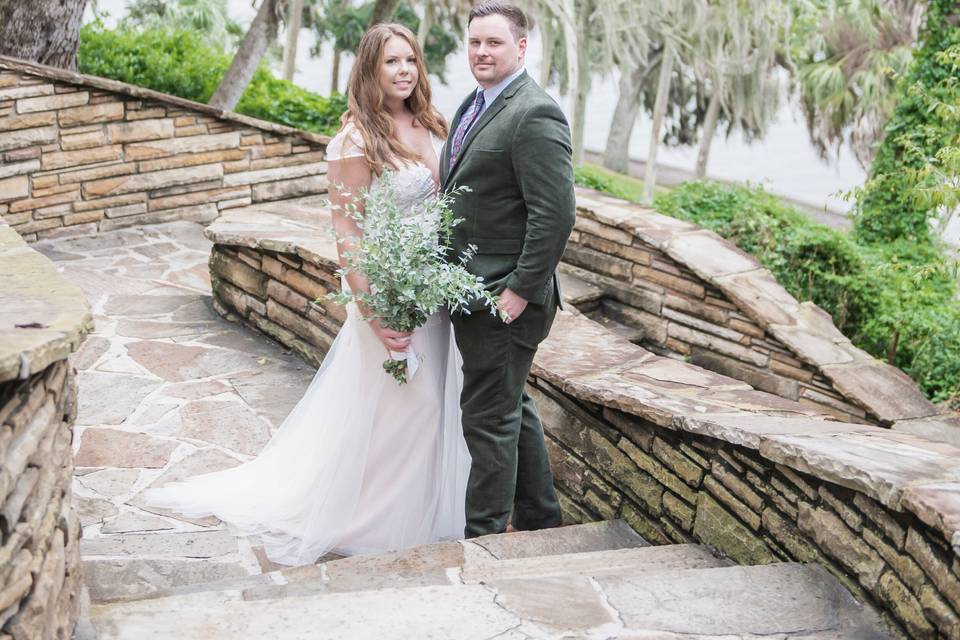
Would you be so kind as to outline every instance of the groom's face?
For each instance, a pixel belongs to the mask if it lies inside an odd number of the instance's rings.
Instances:
[[[468,30],[469,39],[468,46],[469,63],[472,72],[481,87],[486,88],[494,86],[518,70],[523,63],[527,42],[525,37],[517,39],[512,32],[508,18],[498,14],[493,14],[487,16],[475,18],[470,23]]]

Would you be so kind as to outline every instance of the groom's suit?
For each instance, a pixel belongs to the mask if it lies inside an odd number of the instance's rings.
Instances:
[[[576,217],[569,128],[560,107],[524,71],[501,92],[470,128],[453,163],[450,154],[454,133],[476,99],[472,93],[456,113],[441,161],[443,191],[465,184],[471,191],[458,195],[453,205],[455,216],[464,220],[455,228],[452,246],[457,256],[470,245],[476,245],[476,254],[466,268],[483,279],[495,294],[508,288],[529,302],[523,313],[508,325],[475,303],[472,314],[454,314],[452,318],[457,344],[463,356],[464,387],[461,396],[464,435],[473,460],[466,496],[466,538],[504,531],[510,517],[516,529],[540,529],[559,525],[561,518],[540,421],[524,385],[539,343],[546,338],[560,301],[555,271]]]

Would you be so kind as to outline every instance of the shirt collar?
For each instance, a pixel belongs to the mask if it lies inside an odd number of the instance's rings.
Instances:
[[[482,89],[484,96],[484,103],[485,107],[491,105],[510,83],[524,73],[525,69],[522,65],[517,71],[492,87],[486,89]],[[478,91],[482,91],[481,90],[478,86]]]

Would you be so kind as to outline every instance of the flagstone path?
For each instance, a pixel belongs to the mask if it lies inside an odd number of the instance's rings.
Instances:
[[[96,236],[36,243],[32,246],[53,260],[64,275],[86,293],[95,316],[95,330],[72,360],[79,373],[79,410],[74,439],[76,469],[73,488],[83,525],[82,553],[86,581],[95,600],[111,600],[201,581],[260,573],[274,568],[264,557],[255,539],[235,539],[218,520],[185,518],[144,505],[140,494],[152,485],[234,465],[257,453],[300,397],[315,372],[299,358],[268,339],[221,318],[212,308],[207,262],[211,247],[198,223],[180,222],[109,232]]]

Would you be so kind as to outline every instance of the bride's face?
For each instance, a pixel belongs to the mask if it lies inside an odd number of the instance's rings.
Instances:
[[[380,87],[388,100],[404,100],[412,94],[418,82],[418,72],[415,53],[410,45],[404,38],[393,36],[387,42],[384,48],[383,57],[380,69],[379,80]]]

